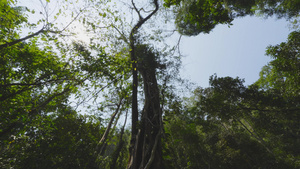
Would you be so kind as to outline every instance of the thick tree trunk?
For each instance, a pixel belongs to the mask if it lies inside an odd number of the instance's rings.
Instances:
[[[133,7],[135,11],[139,16],[139,20],[133,28],[130,33],[130,53],[132,64],[133,81],[132,98],[132,132],[131,141],[129,150],[130,154],[128,166],[128,169],[152,168],[158,169],[162,168],[161,165],[162,157],[161,153],[160,124],[159,120],[161,113],[159,102],[159,95],[156,78],[155,77],[155,67],[152,69],[145,68],[148,66],[142,65],[139,69],[137,65],[138,61],[136,54],[139,54],[135,51],[136,47],[135,33],[136,34],[139,28],[157,12],[159,8],[158,0],[153,0],[152,3],[154,4],[155,8],[149,15],[144,18],[141,15],[140,10],[137,9],[133,0],[131,0]],[[143,112],[140,121],[138,118],[137,88],[138,87],[137,70],[141,73],[143,77],[145,96],[145,104]]]
[[[147,49],[147,46],[142,45],[137,47],[141,50],[136,50],[138,59],[137,70],[142,75],[144,90],[145,101],[143,111],[142,111],[137,129],[137,134],[133,138],[132,142],[134,143],[131,148],[131,160],[129,164],[128,168],[133,169],[159,169],[163,168],[162,163],[162,149],[161,145],[162,119],[162,113],[160,105],[160,98],[158,84],[157,86],[156,72],[157,62],[156,64],[155,56],[151,51]]]
[[[137,157],[140,158],[140,164],[139,168],[149,168],[158,169],[162,168],[162,158],[161,135],[161,130],[162,126],[161,120],[162,116],[161,112],[159,96],[159,90],[157,85],[157,81],[155,73],[155,67],[153,67],[142,65],[142,68],[139,68],[139,72],[140,72],[143,78],[144,89],[145,99],[145,103],[141,118],[140,130],[138,138],[139,138],[138,142]]]

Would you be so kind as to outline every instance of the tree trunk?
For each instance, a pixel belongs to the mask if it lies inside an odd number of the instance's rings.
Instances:
[[[127,169],[133,169],[148,168],[159,169],[163,167],[161,166],[162,160],[162,156],[160,130],[161,112],[159,98],[159,91],[157,85],[157,81],[155,75],[155,68],[150,66],[145,63],[140,65],[140,67],[137,66],[138,62],[137,56],[135,56],[140,54],[135,51],[136,47],[136,41],[135,36],[137,33],[139,28],[157,12],[159,8],[158,0],[153,0],[152,2],[155,8],[149,15],[144,18],[142,17],[140,12],[137,8],[132,0],[132,4],[135,11],[139,15],[139,20],[136,24],[131,30],[129,39],[130,41],[130,53],[132,65],[133,80],[132,99],[132,124],[131,141],[129,150],[130,154],[128,166]],[[143,77],[145,97],[145,104],[144,109],[142,113],[141,120],[138,119],[137,86],[138,88],[137,70],[141,73]],[[149,59],[155,61],[154,57]]]
[[[138,149],[137,154],[139,158],[141,158],[140,168],[150,168],[157,169],[162,168],[162,158],[161,135],[161,128],[162,128],[161,124],[162,115],[160,105],[159,94],[159,90],[157,84],[156,74],[155,67],[150,66],[146,65],[141,65],[141,68],[139,68],[139,72],[140,72],[143,78],[145,101],[144,109],[141,116],[141,120],[138,144]],[[149,62],[152,63],[154,62]]]
[[[135,146],[132,146],[132,164],[127,168],[134,169],[158,169],[163,168],[162,163],[162,149],[161,145],[162,119],[162,113],[160,105],[160,98],[159,91],[157,83],[156,74],[156,63],[154,55],[147,49],[146,52],[136,53],[139,61],[137,66],[138,72],[142,75],[144,90],[145,101],[143,110],[141,114],[138,126],[138,131],[133,141]],[[141,52],[138,49],[137,52]],[[146,56],[139,56],[144,55]]]

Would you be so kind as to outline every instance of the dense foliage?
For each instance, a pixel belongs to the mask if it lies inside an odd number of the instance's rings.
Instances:
[[[164,31],[157,28],[150,36],[145,23],[156,24],[163,8],[160,1],[154,0],[149,6],[139,9],[139,5],[131,1],[132,10],[138,16],[134,25],[126,23],[115,7],[110,7],[109,1],[89,1],[80,3],[81,8],[64,15],[61,9],[72,8],[71,1],[65,1],[53,16],[47,13],[49,0],[41,1],[43,18],[32,24],[28,15],[36,13],[35,9],[18,6],[17,1],[7,0],[0,0],[0,168],[112,168],[128,168],[132,169],[143,168],[188,168],[192,169],[205,168],[223,169],[240,168],[264,168],[293,169],[300,168],[300,129],[299,125],[300,117],[300,31],[291,32],[286,42],[273,46],[267,47],[266,54],[273,59],[262,68],[259,79],[253,84],[245,86],[242,78],[210,76],[210,87],[206,88],[197,87],[190,98],[184,98],[177,93],[175,84],[183,81],[177,76],[180,64],[180,60],[174,48],[169,49],[161,35]],[[264,15],[290,18],[299,16],[299,1],[273,0],[194,0],[190,1],[178,0],[164,0],[164,6],[174,8],[173,13],[178,32],[184,35],[197,35],[201,32],[209,33],[217,24],[230,24],[237,17],[260,13]],[[93,35],[88,43],[68,38],[73,36],[72,28],[66,29],[76,21],[82,25]],[[60,15],[71,20],[62,28],[54,23]],[[131,129],[127,123],[129,117],[132,118]],[[50,16],[54,18],[52,24]]]
[[[289,37],[287,42],[281,43],[280,45],[268,47],[267,53],[274,59],[262,69],[260,79],[255,83],[249,86],[244,86],[243,81],[239,78],[223,77],[211,76],[210,81],[211,87],[203,89],[199,88],[194,91],[194,96],[186,100],[186,105],[176,103],[175,109],[166,113],[166,132],[169,136],[166,142],[167,153],[166,155],[171,164],[171,168],[279,168],[300,168],[299,150],[297,148],[300,144],[299,140],[300,134],[299,126],[300,114],[300,100],[299,79],[300,75],[299,56],[299,48],[300,43],[299,32],[292,32]]]

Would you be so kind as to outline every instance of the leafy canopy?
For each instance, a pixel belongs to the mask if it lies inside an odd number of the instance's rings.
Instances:
[[[235,18],[242,17],[248,15],[261,14],[265,16],[272,16],[274,15],[280,18],[284,17],[288,19],[299,16],[300,8],[300,2],[296,0],[291,1],[287,0],[245,0],[179,0],[164,0],[164,6],[169,7],[173,6],[176,17],[175,23],[180,34],[190,36],[194,36],[200,33],[209,33],[216,25],[221,24],[226,24],[231,25],[231,23]]]

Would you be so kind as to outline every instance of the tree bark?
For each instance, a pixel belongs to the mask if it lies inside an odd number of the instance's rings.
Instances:
[[[161,142],[162,122],[161,124],[162,114],[160,104],[159,91],[157,83],[156,75],[156,71],[154,67],[150,67],[146,65],[141,65],[142,68],[139,68],[139,72],[141,73],[143,79],[145,99],[145,103],[141,118],[141,124],[140,133],[139,137],[137,155],[140,160],[139,168],[159,169],[162,168],[162,149]]]

